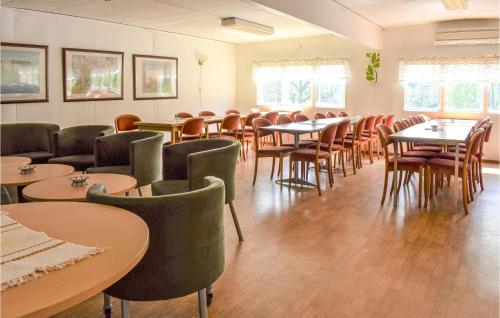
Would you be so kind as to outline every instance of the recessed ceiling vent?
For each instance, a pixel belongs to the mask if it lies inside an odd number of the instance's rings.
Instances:
[[[238,31],[243,32],[250,33],[263,36],[268,35],[272,35],[274,32],[274,28],[264,25],[245,20],[233,17],[229,17],[221,19],[221,24],[223,27],[232,29]]]

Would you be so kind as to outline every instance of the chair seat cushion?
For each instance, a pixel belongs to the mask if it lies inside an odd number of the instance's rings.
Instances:
[[[453,152],[445,152],[437,154],[437,157],[442,159],[455,160],[455,153]],[[464,153],[459,153],[459,160],[463,161],[465,157],[466,154]],[[475,162],[477,162],[477,157],[473,155],[471,155],[471,160]]]
[[[428,161],[428,165],[432,168],[437,168],[452,171],[454,171],[455,167],[455,162],[454,160],[439,158],[434,158]],[[463,169],[463,161],[459,161],[459,169]],[[469,164],[469,170],[471,166]]]
[[[18,156],[31,158],[32,163],[46,163],[49,159],[53,158],[53,154],[46,151],[34,151],[36,152],[19,153],[12,156]]]
[[[76,171],[85,171],[89,168],[94,166],[94,155],[92,154],[87,154],[83,155],[75,155],[59,157],[50,159],[48,163],[63,164],[70,165],[74,167]]]
[[[345,148],[341,145],[337,144],[332,144],[331,149],[333,151],[341,151]],[[328,144],[324,143],[321,143],[320,148],[320,149],[324,151],[328,151]],[[317,144],[311,144],[307,147],[310,149],[316,149]]]
[[[196,135],[188,135],[184,134],[183,136],[182,134],[182,139],[183,141],[198,140],[200,139],[200,136]],[[204,136],[204,134],[201,135]]]
[[[258,155],[263,155],[274,156],[274,155],[278,156],[281,154],[285,154],[287,155],[295,149],[293,147],[281,146],[270,146],[268,147],[259,148],[258,153],[260,154]]]
[[[426,159],[430,159],[435,157],[437,154],[436,152],[428,151],[407,151],[403,153],[403,157],[421,157]]]
[[[299,143],[299,148],[303,148],[306,147],[306,149],[309,145],[313,144],[313,142],[308,140],[300,140]],[[284,143],[280,146],[289,147],[290,147],[294,148],[294,143]]]
[[[461,147],[460,145],[459,152],[459,153],[464,154],[466,153],[467,149],[465,147]],[[455,148],[456,147],[452,146],[448,148],[448,152],[453,152],[453,153],[455,152]]]
[[[252,138],[254,136],[253,132],[248,132],[250,131],[245,130],[244,135],[242,131],[238,131],[238,137],[239,139],[244,138]]]
[[[417,167],[421,166],[425,167],[428,161],[424,158],[416,157],[401,157],[403,158],[398,158],[398,166],[399,168],[403,167]],[[389,166],[392,167],[394,166],[394,157],[390,157],[392,158],[389,158]]]
[[[110,173],[126,175],[132,176],[132,171],[130,166],[126,165],[122,165],[118,166],[111,166],[95,167],[91,167],[86,170],[89,173]]]
[[[299,150],[294,150],[291,154],[291,160],[304,160],[311,161],[315,160],[316,156],[316,149],[297,149]],[[326,159],[330,157],[330,153],[329,152],[320,150],[318,155],[319,159]]]
[[[414,146],[413,149],[415,151],[426,151],[441,152],[442,148],[439,146]]]

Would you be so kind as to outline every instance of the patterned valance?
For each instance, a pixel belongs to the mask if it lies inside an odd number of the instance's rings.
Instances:
[[[273,60],[269,60],[253,61],[253,67],[277,67],[300,66],[309,66],[332,65],[347,65],[349,59],[345,58],[310,58],[306,59],[289,59]]]
[[[496,81],[500,80],[500,56],[496,55],[485,55],[487,56],[469,57],[424,57],[413,59],[400,59],[399,76],[400,81],[484,81]]]

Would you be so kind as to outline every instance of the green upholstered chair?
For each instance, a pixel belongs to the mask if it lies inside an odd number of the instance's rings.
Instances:
[[[206,288],[214,282],[224,271],[224,226],[223,217],[225,189],[223,181],[214,177],[206,177],[198,190],[188,191],[189,186],[186,180],[176,181],[166,181],[172,184],[166,194],[155,189],[152,197],[131,197],[106,195],[104,185],[93,185],[86,194],[89,202],[111,205],[131,211],[143,219],[149,227],[149,247],[144,257],[134,269],[116,283],[104,291],[104,310],[107,316],[111,315],[110,296],[121,299],[122,317],[128,317],[128,301],[149,301],[164,300],[180,297],[198,292],[200,316],[207,317],[207,302]]]
[[[54,124],[42,123],[12,123],[10,124],[0,124],[1,154],[3,156],[21,156],[31,158],[32,163],[46,163],[49,159],[53,157],[53,147],[51,138],[51,134],[59,130],[59,126]]]
[[[133,176],[137,179],[137,186],[142,197],[141,187],[150,184],[154,181],[161,180],[162,162],[162,155],[163,133],[151,131],[130,131],[96,138],[94,148],[95,166],[87,169],[87,173],[112,173],[123,174]]]
[[[0,188],[1,194],[0,204],[4,205],[9,204],[13,203],[12,202],[10,195],[7,188],[5,186],[1,186]]]
[[[197,140],[163,146],[163,180],[180,180],[185,179],[189,180],[189,186],[192,190],[202,187],[204,176],[214,176],[221,179],[225,182],[225,187],[226,191],[225,202],[229,205],[238,235],[240,241],[244,241],[233,203],[235,196],[235,171],[240,149],[240,141],[221,139],[208,139],[204,140]],[[168,183],[160,182],[152,182],[152,188],[167,192]]]
[[[52,134],[52,142],[54,146],[54,157],[48,161],[51,163],[65,164],[73,166],[78,171],[84,171],[88,168],[94,166],[94,143],[96,138],[114,133],[114,129],[112,126],[104,125],[85,125],[81,126],[75,126],[62,129],[59,131]]]

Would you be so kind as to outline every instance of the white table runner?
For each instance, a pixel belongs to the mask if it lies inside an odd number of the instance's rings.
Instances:
[[[94,247],[89,247],[49,237],[43,232],[38,232],[30,229],[12,219],[4,212],[0,212],[1,243],[0,270],[2,291],[10,287],[16,286],[36,278],[49,272],[63,268],[78,261],[99,253],[103,252],[104,248]]]

